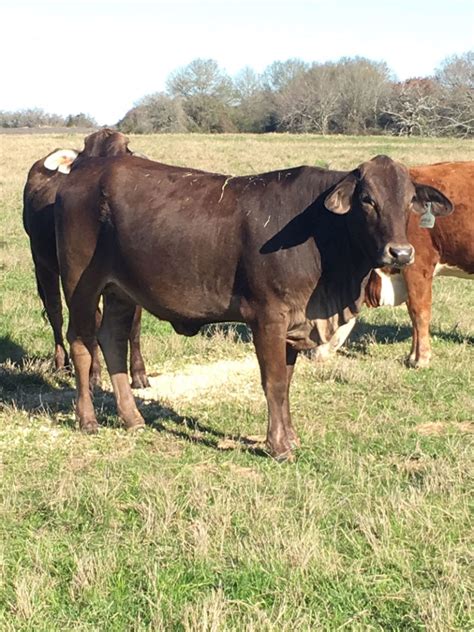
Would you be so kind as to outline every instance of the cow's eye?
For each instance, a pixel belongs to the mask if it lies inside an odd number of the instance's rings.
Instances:
[[[362,201],[363,203],[374,207],[376,206],[375,201],[368,195],[366,194],[362,196]]]

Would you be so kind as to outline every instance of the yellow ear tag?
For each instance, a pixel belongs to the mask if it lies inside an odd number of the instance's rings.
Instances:
[[[425,212],[421,215],[420,220],[420,227],[428,228],[430,229],[434,227],[436,219],[435,215],[431,211],[432,202],[426,202],[424,206]]]

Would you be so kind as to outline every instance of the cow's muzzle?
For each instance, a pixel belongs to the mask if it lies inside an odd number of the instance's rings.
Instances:
[[[413,263],[415,252],[413,246],[407,243],[405,244],[399,244],[391,242],[385,246],[381,260],[383,266],[384,265],[400,268]]]

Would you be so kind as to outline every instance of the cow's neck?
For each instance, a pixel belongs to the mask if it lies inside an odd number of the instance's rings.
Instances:
[[[318,341],[322,343],[328,342],[338,328],[346,323],[358,314],[363,304],[365,288],[372,266],[370,262],[351,237],[346,217],[334,215],[319,204],[314,227],[314,237],[321,259],[321,276],[308,304],[308,318],[315,323]]]

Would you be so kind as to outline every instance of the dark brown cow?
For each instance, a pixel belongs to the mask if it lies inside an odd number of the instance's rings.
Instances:
[[[84,150],[80,153],[71,149],[56,150],[44,158],[36,162],[29,171],[24,191],[23,223],[26,231],[29,236],[37,283],[37,288],[53,331],[55,343],[55,367],[59,370],[69,366],[68,354],[65,348],[62,331],[63,322],[54,223],[54,203],[57,191],[75,161],[79,162],[85,158],[111,156],[131,153],[128,147],[128,139],[122,134],[106,128],[89,136],[85,140]],[[130,337],[130,369],[133,387],[144,387],[148,385],[144,364],[140,349],[140,337],[141,307],[137,307],[134,322]],[[91,383],[100,383],[100,365],[97,353],[94,353],[94,359],[91,375]]]
[[[422,213],[424,203],[431,200],[435,215],[451,212],[451,202],[433,187],[413,185],[406,168],[381,155],[348,173],[301,167],[242,178],[195,172],[129,156],[106,159],[96,159],[74,166],[58,192],[55,209],[58,250],[63,286],[70,313],[69,337],[78,390],[76,409],[81,430],[95,433],[98,427],[88,383],[95,332],[95,313],[100,294],[104,292],[104,314],[98,335],[115,392],[119,414],[128,429],[143,427],[144,420],[137,408],[126,375],[126,342],[136,302],[161,319],[169,320],[177,332],[194,336],[204,324],[226,321],[245,322],[251,327],[268,407],[267,448],[275,458],[287,458],[298,440],[290,418],[289,387],[298,352],[330,338],[335,329],[356,314],[363,300],[365,281],[372,268],[385,265],[406,265],[412,261],[413,249],[406,239],[406,213],[409,208]]]
[[[437,219],[432,228],[420,226],[420,219],[413,215],[409,216],[407,228],[408,240],[415,246],[415,262],[402,271],[388,268],[373,271],[366,287],[366,304],[372,307],[400,305],[406,301],[413,326],[412,348],[408,360],[409,365],[416,368],[423,368],[429,366],[431,355],[429,329],[432,301],[432,284],[435,276],[440,275],[474,279],[474,162],[452,162],[410,168],[410,174],[415,182],[434,186],[448,196],[455,208],[455,212],[449,216]],[[333,353],[344,343],[354,324],[354,320],[338,330],[329,343],[318,348],[315,354],[318,359],[324,359]]]

